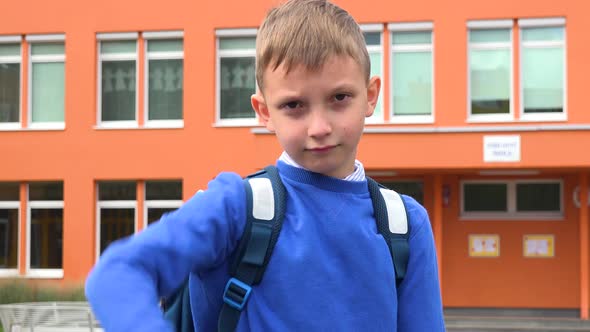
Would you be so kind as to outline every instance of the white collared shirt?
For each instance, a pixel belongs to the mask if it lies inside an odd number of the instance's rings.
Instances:
[[[363,164],[358,160],[355,159],[355,167],[354,172],[347,176],[342,180],[351,181],[365,181],[365,173]],[[279,160],[291,166],[306,169],[300,165],[293,160],[284,150],[279,159]]]

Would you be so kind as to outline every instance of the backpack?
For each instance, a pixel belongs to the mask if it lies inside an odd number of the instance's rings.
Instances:
[[[249,175],[244,179],[247,201],[247,223],[234,255],[234,259],[230,267],[231,278],[226,284],[223,296],[223,304],[218,321],[218,332],[231,332],[235,330],[241,314],[255,285],[259,284],[261,280],[280,233],[286,208],[286,191],[275,166],[271,165],[256,173]],[[399,194],[379,184],[367,176],[368,185],[377,224],[378,231],[387,243],[392,259],[398,288],[405,275],[409,258],[409,224],[404,201]],[[188,278],[183,284],[171,297],[163,299],[161,303],[164,311],[165,318],[171,322],[176,332],[195,331],[190,305]]]

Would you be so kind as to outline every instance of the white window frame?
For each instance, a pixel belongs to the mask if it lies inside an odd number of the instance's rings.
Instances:
[[[138,128],[138,117],[139,85],[139,52],[138,41],[139,33],[135,33],[101,33],[97,34],[97,57],[98,61],[97,68],[97,116],[96,121],[98,129],[107,128]],[[136,75],[135,82],[136,86],[135,99],[135,120],[123,121],[102,121],[102,65],[103,61],[128,61],[130,60],[135,61],[136,67]],[[102,41],[135,41],[136,45],[135,53],[129,53],[102,55],[101,53]]]
[[[145,200],[144,203],[144,215],[143,228],[148,227],[148,210],[151,208],[169,208],[176,209],[180,208],[184,201],[180,200]]]
[[[498,179],[496,180],[464,180],[460,181],[460,220],[547,220],[558,221],[564,219],[564,184],[562,179],[520,179],[506,180]],[[516,211],[517,197],[516,186],[523,183],[546,184],[552,184],[557,183],[560,187],[560,212],[543,211],[523,212]],[[465,199],[464,188],[466,184],[505,184],[507,187],[507,212],[473,212],[465,211]]]
[[[390,60],[389,58],[390,65],[389,72],[391,89],[387,92],[390,94],[390,105],[389,109],[390,115],[390,123],[405,124],[429,124],[434,123],[435,119],[435,60],[434,45],[435,39],[434,30],[434,26],[432,22],[416,22],[412,23],[392,23],[388,24],[388,28],[390,36]],[[393,61],[396,53],[403,53],[406,52],[430,52],[432,61],[431,66],[432,70],[431,87],[431,115],[394,115],[394,97],[392,91],[395,88],[393,84],[394,70]],[[397,32],[427,32],[428,30],[431,34],[431,44],[393,45],[393,35]]]
[[[98,261],[100,257],[100,241],[101,237],[100,228],[101,224],[100,213],[103,208],[110,209],[134,209],[134,233],[137,233],[138,229],[137,200],[129,200],[107,201],[101,201],[97,201],[96,220],[96,246],[95,250],[96,260]],[[98,196],[98,185],[97,187],[97,198]]]
[[[257,34],[257,29],[219,29],[215,31],[216,39],[215,79],[216,109],[215,127],[247,127],[256,126],[260,124],[258,117],[255,112],[255,117],[251,118],[237,119],[221,119],[221,95],[220,91],[221,87],[220,80],[220,63],[221,58],[242,57],[251,57],[255,58],[256,54],[256,49],[246,50],[220,50],[219,46],[220,42],[220,38],[229,37],[251,37],[255,38]],[[257,83],[256,84],[256,90],[258,93],[259,89]]]
[[[184,42],[184,35],[183,31],[164,31],[160,32],[145,32],[141,35],[145,39],[144,46],[144,84],[144,126],[148,128],[184,128],[184,111],[183,114],[183,118],[170,120],[149,120],[149,64],[150,60],[167,60],[184,59],[184,50],[168,52],[148,52],[148,45],[150,41],[157,40],[180,39]],[[184,97],[184,72],[183,74],[183,99]]]
[[[565,18],[541,18],[539,19],[518,19],[518,25],[520,30],[519,37],[520,56],[519,60],[520,82],[519,96],[520,100],[520,119],[524,121],[563,121],[567,120],[567,49],[566,44],[567,36],[566,23]],[[563,111],[560,113],[530,113],[526,114],[524,111],[524,92],[522,64],[522,53],[525,48],[551,48],[551,47],[561,46],[563,51],[563,61],[564,65],[563,72]],[[542,28],[545,27],[564,27],[564,37],[562,41],[544,41],[524,42],[522,36],[522,28]]]
[[[144,181],[143,185],[144,189],[143,191],[144,195],[144,213],[143,228],[148,227],[148,212],[149,208],[172,208],[177,209],[181,207],[183,203],[183,200],[147,200],[147,182],[154,181],[160,181],[158,180],[147,180],[149,181]],[[182,180],[181,182],[181,188],[182,186]]]
[[[467,26],[467,115],[467,123],[474,123],[505,122],[514,121],[514,72],[513,25],[513,21],[508,19],[505,20],[468,21]],[[470,56],[471,50],[505,50],[508,48],[510,51],[510,70],[509,95],[510,101],[508,114],[479,114],[473,115],[471,111],[471,79]],[[508,42],[486,43],[471,43],[469,39],[472,30],[493,30],[496,29],[510,29],[510,39]]]
[[[55,35],[29,35],[25,37],[29,45],[28,51],[29,53],[28,88],[27,86],[28,94],[28,121],[27,126],[31,129],[52,129],[61,130],[65,129],[65,99],[64,102],[64,122],[33,122],[32,119],[33,114],[32,103],[33,96],[32,89],[33,70],[32,69],[34,63],[64,63],[64,72],[65,70],[65,49],[64,50],[64,54],[58,55],[32,55],[32,46],[37,44],[48,43],[64,43],[64,48],[65,46],[65,35],[61,34],[57,34]],[[65,90],[65,79],[64,81],[64,92]]]
[[[31,239],[31,217],[33,209],[61,209],[63,215],[64,204],[63,200],[57,201],[34,201],[28,200],[27,208],[26,233],[26,276],[32,278],[63,278],[64,274],[63,265],[61,269],[35,269],[30,267],[31,251],[30,253]],[[63,257],[64,253],[62,250],[62,266],[63,264]],[[62,224],[62,231],[64,228]],[[62,242],[63,240],[63,233],[62,235]],[[27,193],[28,191],[28,185],[27,187]],[[62,218],[62,223],[64,222]]]
[[[0,36],[0,44],[13,44],[18,43],[20,47],[20,54],[17,56],[0,56],[0,63],[9,63],[13,64],[16,63],[20,64],[19,83],[19,118],[17,122],[10,122],[0,123],[0,130],[10,130],[21,129],[22,113],[23,109],[22,100],[22,95],[23,93],[22,88],[23,70],[22,55],[23,49],[21,36],[16,35],[12,36]]]
[[[373,33],[378,32],[380,36],[380,45],[366,45],[368,54],[381,54],[381,62],[380,66],[381,70],[379,74],[378,74],[381,79],[381,84],[379,94],[379,98],[381,101],[381,110],[378,110],[381,112],[381,116],[379,117],[372,116],[365,119],[365,124],[375,124],[384,123],[385,121],[384,92],[384,85],[383,83],[385,79],[384,74],[384,39],[383,24],[361,24],[360,26],[362,33]]]
[[[20,201],[0,201],[0,209],[17,209],[18,220],[17,222],[18,226],[17,237],[18,235],[17,242],[17,265],[15,269],[9,268],[0,268],[0,278],[9,277],[15,277],[19,275],[20,263],[20,249],[21,227],[20,222],[21,216]]]

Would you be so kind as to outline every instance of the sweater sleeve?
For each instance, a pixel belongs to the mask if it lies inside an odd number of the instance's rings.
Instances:
[[[236,173],[223,173],[210,182],[207,190],[197,193],[177,210],[162,217],[159,221],[139,233],[113,243],[105,251],[91,271],[86,281],[86,295],[96,316],[106,331],[171,331],[171,327],[165,319],[159,306],[159,298],[170,294],[179,287],[191,272],[197,273],[219,265],[230,255],[243,231],[246,212],[244,187],[242,180]]]
[[[404,195],[411,229],[410,230],[409,249],[410,253],[406,276],[398,289],[398,331],[409,332],[420,332],[424,331],[441,332],[445,331],[436,254],[432,230],[426,210],[412,198]]]

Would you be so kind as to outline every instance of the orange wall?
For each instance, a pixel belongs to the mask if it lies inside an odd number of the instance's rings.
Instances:
[[[480,221],[459,219],[460,207],[457,199],[460,190],[458,182],[466,177],[450,176],[444,180],[451,185],[452,204],[444,210],[443,288],[446,294],[445,305],[463,307],[467,306],[484,307],[573,308],[579,307],[579,294],[580,278],[579,264],[580,258],[578,229],[579,223],[578,211],[571,198],[577,180],[577,176],[558,174],[564,181],[564,220],[558,221],[526,220],[498,220]],[[555,238],[555,258],[523,258],[523,236],[527,234],[553,234]],[[500,257],[489,257],[481,258],[469,257],[468,248],[468,238],[469,234],[497,234],[500,238]]]
[[[82,281],[95,261],[95,181],[109,179],[137,180],[171,178],[183,179],[184,197],[188,198],[221,170],[233,170],[244,175],[274,161],[281,150],[272,135],[252,134],[250,128],[217,128],[213,126],[215,119],[215,28],[257,27],[274,0],[193,1],[179,0],[166,1],[108,0],[94,2],[65,0],[48,2],[11,0],[3,3],[4,16],[0,22],[0,35],[52,33],[66,33],[66,131],[20,131],[0,132],[0,181],[64,180],[64,280]],[[442,181],[451,184],[453,206],[443,210],[444,243],[443,288],[446,294],[445,304],[451,306],[472,303],[491,306],[501,305],[503,296],[534,299],[539,306],[575,307],[578,302],[579,258],[576,210],[568,202],[566,220],[559,223],[537,222],[491,222],[457,221],[458,176],[448,175]],[[586,106],[587,79],[590,75],[590,44],[588,40],[590,3],[579,0],[563,0],[557,3],[547,0],[500,0],[487,2],[468,0],[438,1],[413,1],[344,0],[336,2],[348,10],[362,23],[433,21],[434,27],[435,125],[372,125],[387,128],[426,127],[536,126],[549,123],[517,123],[466,124],[467,70],[466,21],[476,19],[505,19],[564,16],[567,24],[567,89],[568,121],[553,124],[569,125],[590,123],[590,114]],[[96,130],[97,80],[96,33],[114,32],[184,30],[184,129]],[[460,133],[365,134],[358,156],[369,170],[388,169],[415,174],[458,173],[487,168],[577,169],[590,167],[590,153],[580,153],[580,148],[590,145],[590,131],[535,131],[521,133],[522,161],[506,165],[488,165],[483,162],[482,136],[498,132]],[[524,260],[521,255],[502,255],[499,259],[475,260],[467,258],[466,236],[470,233],[501,233],[502,252],[521,253],[521,235],[532,231],[554,233],[558,244],[555,261]],[[567,177],[566,192],[571,192],[577,178]],[[532,286],[515,289],[504,288],[508,283],[520,283]],[[425,184],[425,205],[432,206],[433,199],[426,194],[432,190]],[[488,288],[481,288],[468,280],[484,280]],[[555,280],[573,281],[560,283],[560,291],[555,286]],[[385,90],[384,104],[390,103]]]

